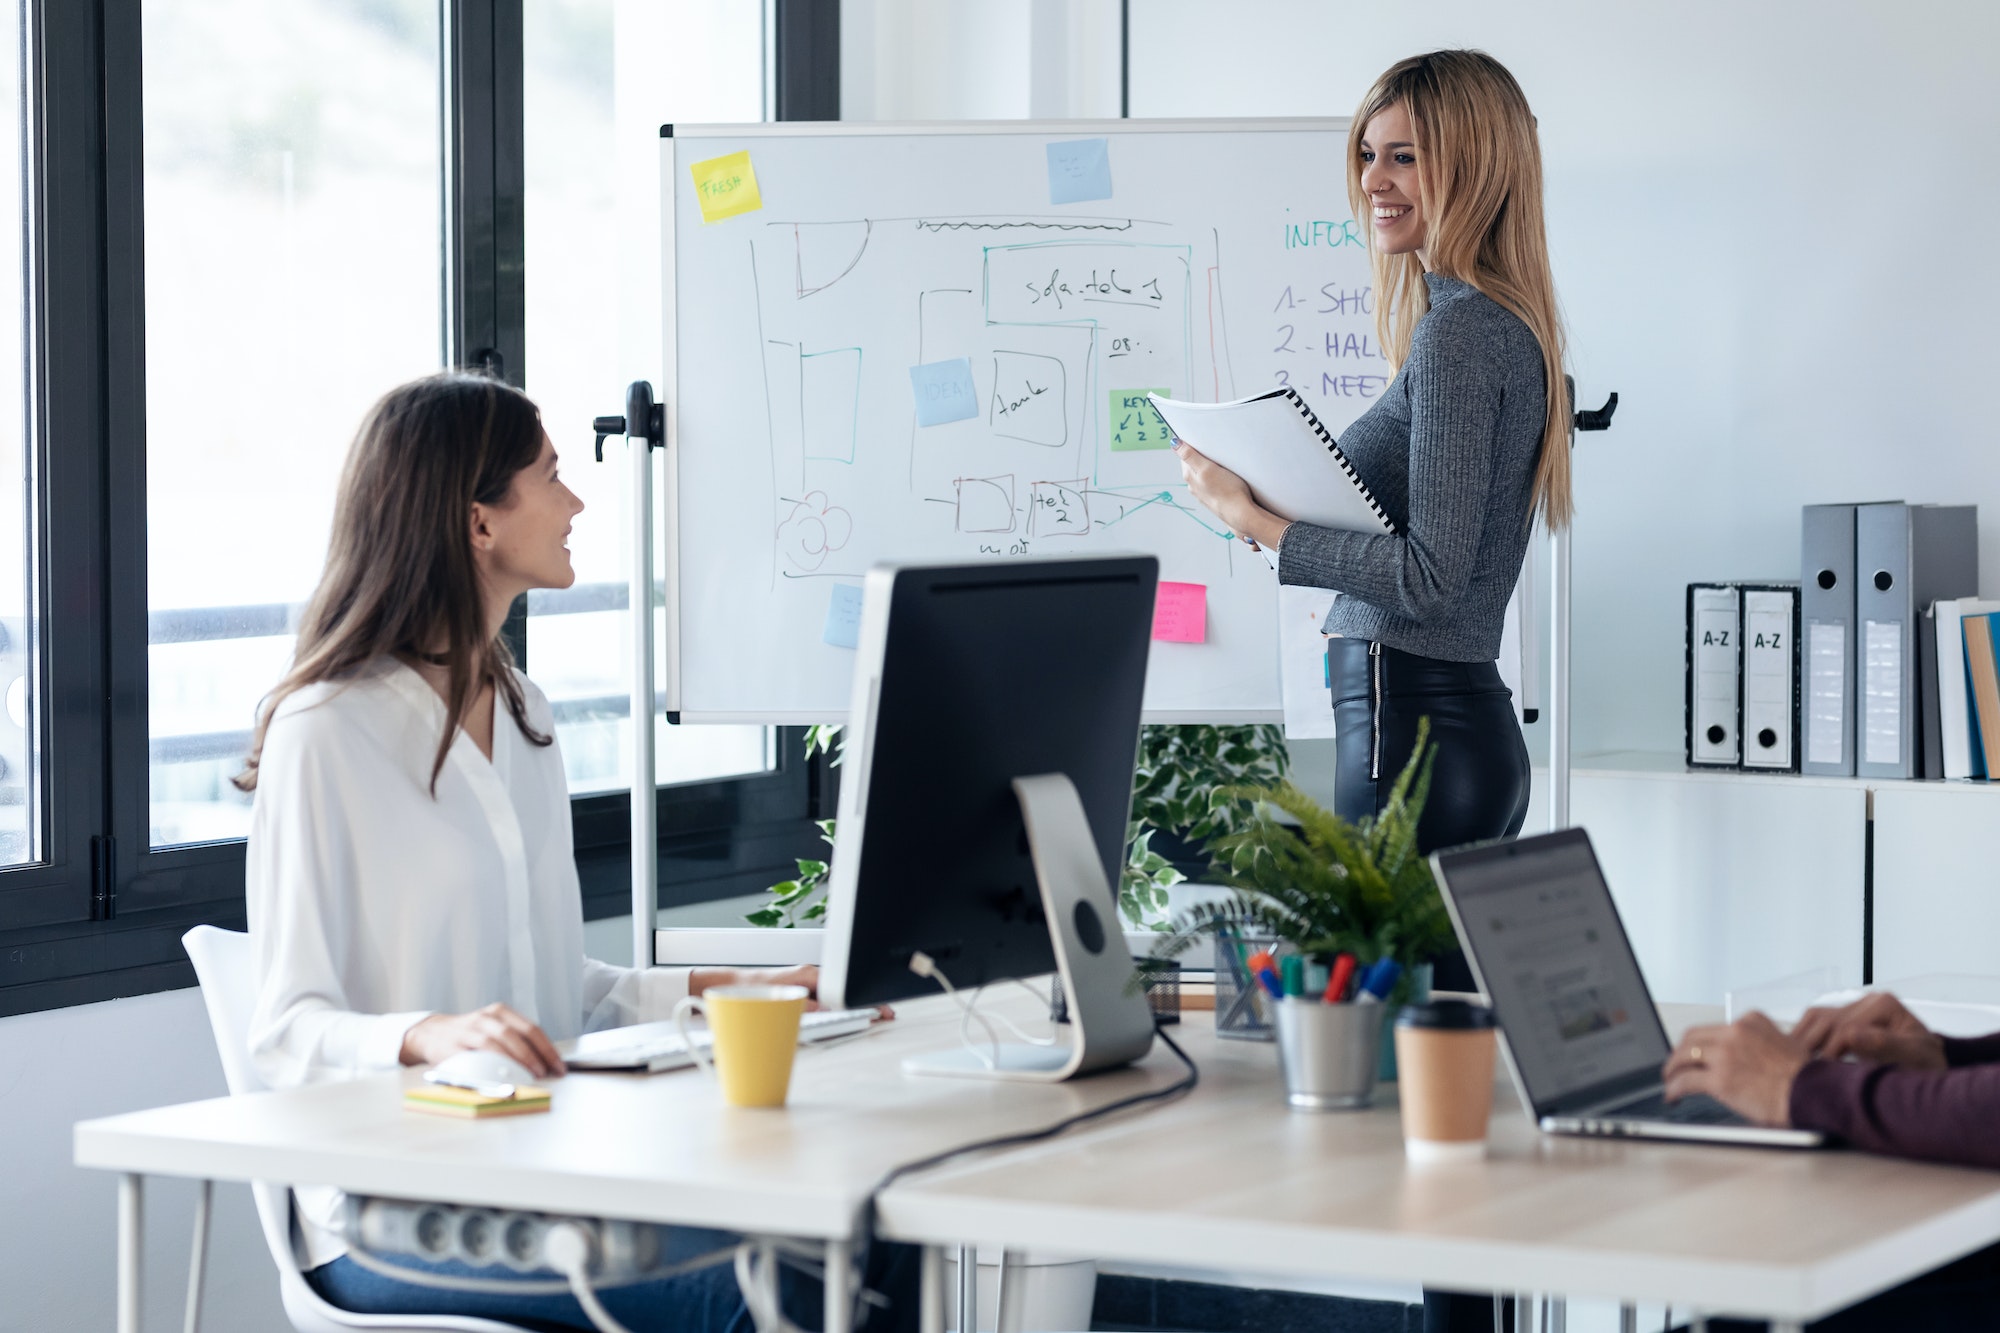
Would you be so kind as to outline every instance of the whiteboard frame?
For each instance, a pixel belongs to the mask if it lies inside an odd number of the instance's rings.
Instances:
[[[1351,116],[1289,118],[1018,120],[895,122],[778,122],[669,124],[661,126],[662,162],[662,399],[665,405],[664,511],[675,527],[665,535],[665,709],[677,721],[707,724],[809,725],[847,722],[846,716],[785,709],[750,711],[685,711],[682,698],[683,675],[679,618],[681,561],[679,524],[677,231],[676,196],[680,173],[673,166],[675,140],[952,135],[1061,135],[1244,132],[1347,133]],[[1281,709],[1147,710],[1142,718],[1147,724],[1206,723],[1229,725],[1283,722]],[[639,621],[650,632],[650,611]]]

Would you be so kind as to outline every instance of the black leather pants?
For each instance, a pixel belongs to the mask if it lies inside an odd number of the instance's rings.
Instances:
[[[1335,812],[1352,822],[1377,814],[1414,749],[1418,719],[1428,715],[1437,752],[1429,797],[1419,822],[1418,841],[1421,853],[1520,833],[1530,792],[1530,763],[1511,697],[1493,663],[1464,663],[1425,658],[1362,639],[1328,639],[1328,666],[1337,720]],[[1425,1333],[1487,1333],[1495,1327],[1493,1298],[1425,1290]],[[1456,950],[1434,961],[1433,985],[1440,989],[1471,990],[1474,984],[1462,955]],[[1507,1302],[1503,1326],[1512,1329],[1512,1302]]]
[[[1530,790],[1530,762],[1511,698],[1495,664],[1452,662],[1422,657],[1361,639],[1328,639],[1328,658],[1337,729],[1336,811],[1351,821],[1376,814],[1414,749],[1418,719],[1428,715],[1437,752],[1429,798],[1419,822],[1419,851],[1424,852],[1518,834],[1525,818]]]

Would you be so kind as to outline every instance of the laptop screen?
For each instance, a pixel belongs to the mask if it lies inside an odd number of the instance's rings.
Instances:
[[[1440,856],[1434,862],[1451,898],[1460,933],[1506,1036],[1518,1072],[1538,1115],[1593,1088],[1609,1093],[1656,1079],[1671,1049],[1585,832],[1573,830]]]

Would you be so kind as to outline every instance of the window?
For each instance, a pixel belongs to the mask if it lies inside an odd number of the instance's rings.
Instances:
[[[776,36],[781,108],[787,15],[807,0],[777,0],[770,30],[761,5],[719,0],[213,0],[0,0],[12,19],[0,47],[0,250],[0,550],[0,1015],[191,985],[180,934],[200,921],[240,927],[247,802],[231,787],[261,699],[286,667],[297,613],[320,574],[336,472],[363,411],[386,387],[450,363],[503,374],[534,392],[598,523],[579,530],[583,585],[531,607],[528,666],[554,697],[572,770],[574,828],[588,915],[628,912],[622,469],[590,465],[585,422],[621,401],[627,379],[658,379],[657,125],[673,117],[759,118],[766,44]],[[698,901],[760,889],[817,847],[818,775],[800,760],[795,730],[665,729],[658,804],[663,902]],[[822,33],[812,68],[790,67],[825,98],[837,95],[837,50]],[[838,5],[813,0],[813,31],[838,21]]]
[[[319,580],[339,466],[364,411],[387,387],[440,368],[442,343],[440,29],[436,0],[288,0],[148,0],[143,4],[149,768],[149,847],[240,839],[248,830],[249,798],[229,784],[247,750],[256,704],[288,667],[296,612]]]
[[[40,625],[34,540],[35,460],[30,450],[29,367],[25,334],[30,325],[26,278],[28,266],[23,227],[13,224],[0,242],[0,479],[0,592],[0,763],[0,866],[20,866],[41,859],[43,805],[39,753],[41,680],[37,668]],[[5,7],[8,39],[0,49],[0,219],[24,217],[23,187],[29,172],[23,82],[25,60],[23,10],[17,4]]]
[[[763,117],[763,12],[738,0],[685,0],[668,7],[651,0],[524,0],[524,70],[527,386],[565,462],[564,477],[589,507],[570,540],[579,581],[573,589],[531,596],[527,640],[531,673],[552,699],[573,793],[626,790],[631,773],[629,547],[624,446],[608,443],[605,464],[591,462],[591,419],[621,407],[629,380],[661,382],[659,129],[677,121],[755,121]],[[772,771],[778,762],[768,730],[756,726],[662,726],[657,729],[657,782],[686,783]]]

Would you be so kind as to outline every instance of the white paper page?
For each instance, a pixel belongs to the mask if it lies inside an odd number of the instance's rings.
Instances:
[[[1244,479],[1260,505],[1285,519],[1309,522],[1317,526],[1373,533],[1391,530],[1288,397],[1272,395],[1222,404],[1189,403],[1148,395],[1176,438]]]
[[[1336,594],[1326,589],[1282,585],[1279,589],[1279,643],[1282,699],[1287,739],[1327,739],[1336,736],[1330,684],[1327,678],[1326,645],[1321,623]]]

